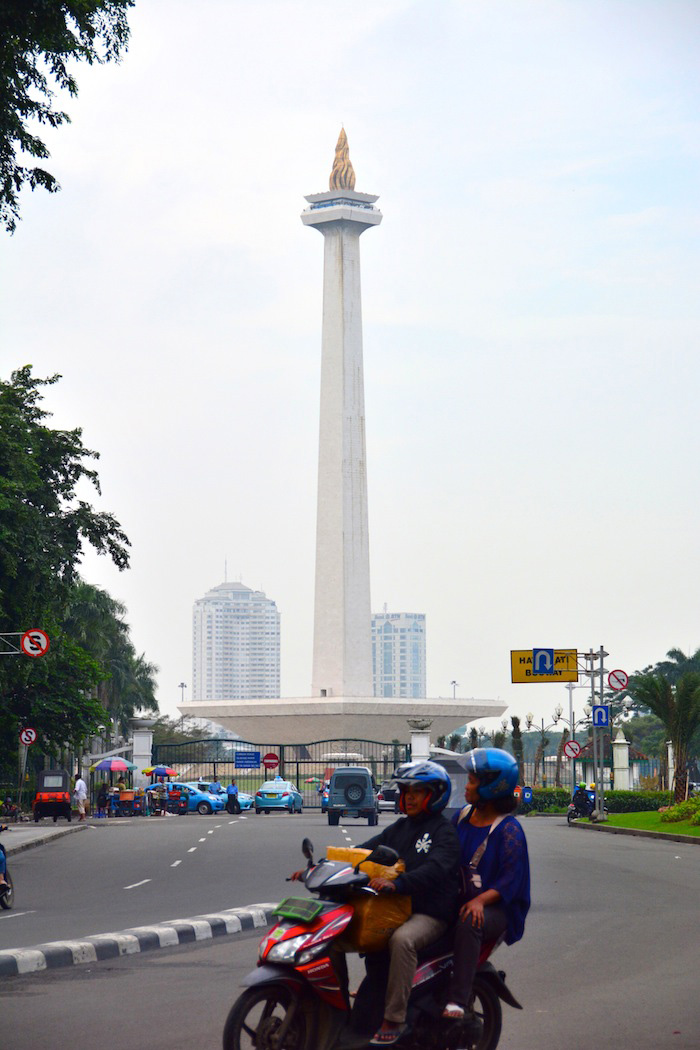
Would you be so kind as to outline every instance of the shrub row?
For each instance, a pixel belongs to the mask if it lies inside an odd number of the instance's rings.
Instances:
[[[661,821],[671,823],[688,820],[691,824],[700,826],[700,798],[689,798],[689,799],[677,805],[672,806],[670,809],[661,814]]]
[[[621,813],[645,811],[657,811],[660,807],[671,805],[672,795],[667,791],[628,791],[612,790],[606,793],[605,799],[609,813]],[[571,792],[565,789],[551,788],[533,788],[533,802],[528,806],[520,806],[520,812],[550,812],[560,810],[566,811],[571,798]]]

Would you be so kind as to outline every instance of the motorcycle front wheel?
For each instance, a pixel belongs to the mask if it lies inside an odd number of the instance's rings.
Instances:
[[[5,877],[7,884],[7,888],[0,893],[0,906],[3,909],[8,910],[12,908],[14,903],[14,891],[11,877],[8,870],[5,873]]]
[[[500,1039],[502,1024],[502,1011],[499,997],[488,982],[483,980],[477,974],[474,981],[473,990],[473,999],[470,1005],[476,1016],[482,1022],[483,1028],[481,1037],[473,1046],[473,1050],[495,1050]]]
[[[302,1004],[297,997],[293,997],[288,987],[281,984],[271,984],[249,989],[242,994],[233,1006],[226,1020],[223,1037],[223,1050],[307,1050],[311,1050],[309,1040],[310,1033],[307,1016]],[[293,1002],[295,1006],[295,1011],[281,1045],[278,1045],[277,1035]]]

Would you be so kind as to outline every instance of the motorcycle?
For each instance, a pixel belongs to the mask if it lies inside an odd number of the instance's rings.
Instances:
[[[247,987],[230,1010],[224,1029],[222,1050],[358,1050],[365,1047],[382,1022],[388,963],[386,951],[366,955],[368,972],[351,1004],[345,956],[334,946],[353,919],[353,899],[359,894],[376,894],[369,886],[369,876],[347,862],[322,859],[314,864],[312,843],[304,838],[302,849],[308,862],[303,882],[318,899],[287,898],[279,904],[274,913],[279,920],[260,941],[258,967],[241,982]],[[522,1008],[506,986],[505,975],[487,960],[496,943],[485,945],[478,964],[469,1010],[463,1020],[442,1018],[452,967],[452,932],[420,952],[407,1012],[408,1027],[395,1045],[402,1050],[495,1050],[500,1037],[502,1021],[501,1000],[518,1009]],[[395,851],[380,844],[365,860],[391,866],[399,858]]]
[[[13,884],[9,870],[6,866],[5,877],[6,883],[0,886],[0,908],[7,910],[13,908],[14,896]],[[6,850],[0,842],[0,850],[3,854],[6,861]],[[7,830],[7,825],[0,825],[0,832]]]
[[[583,807],[577,804],[572,801],[569,805],[567,811],[567,824],[570,826],[576,819],[583,818],[588,818],[595,821],[593,815],[594,811],[594,804],[590,803]],[[608,807],[604,805],[603,808],[604,814],[608,815]]]

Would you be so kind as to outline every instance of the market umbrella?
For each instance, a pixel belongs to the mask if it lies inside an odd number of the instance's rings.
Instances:
[[[157,765],[152,767],[145,767],[142,771],[145,775],[166,776],[179,776],[176,770],[168,766],[162,765]]]
[[[135,764],[121,758],[115,758],[112,757],[103,759],[89,768],[91,772],[101,771],[104,772],[124,772],[138,768]]]

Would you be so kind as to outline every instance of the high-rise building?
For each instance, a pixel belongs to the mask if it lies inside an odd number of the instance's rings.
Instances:
[[[261,591],[255,591],[239,582],[225,582],[208,591],[193,607],[193,700],[243,700],[280,696],[280,616],[275,603]]]
[[[372,615],[372,645],[374,688],[374,696],[420,698],[426,697],[425,614],[384,612]]]

